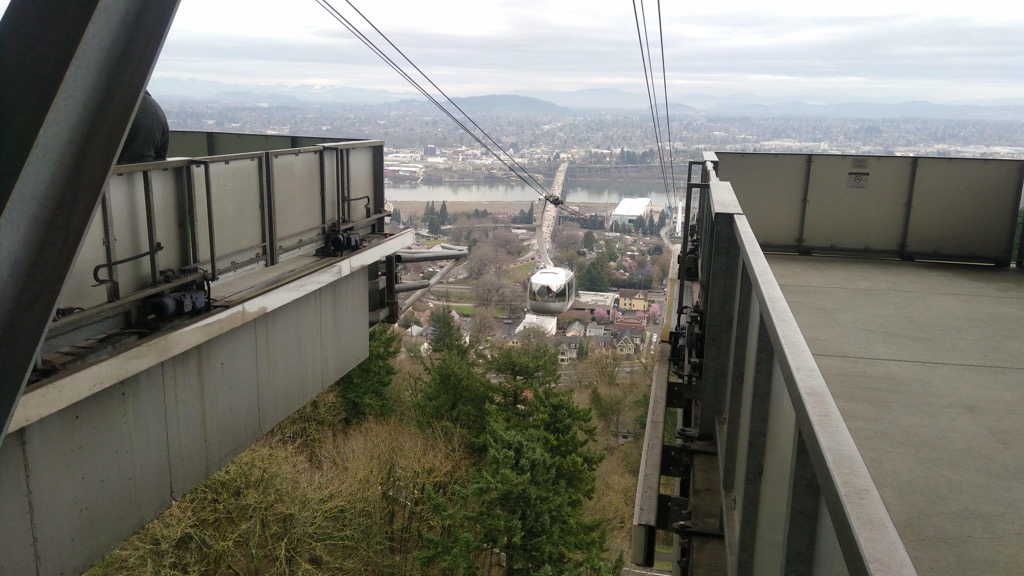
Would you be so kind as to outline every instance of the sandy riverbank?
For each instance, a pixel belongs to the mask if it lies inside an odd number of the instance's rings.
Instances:
[[[492,214],[518,214],[520,210],[529,210],[531,202],[525,201],[511,201],[507,202],[495,201],[447,201],[447,207],[450,214],[472,212],[476,210],[486,210]],[[393,205],[398,208],[403,216],[421,215],[429,201],[392,201]],[[609,213],[615,208],[615,204],[601,204],[589,203],[587,204],[570,204],[574,207],[579,206],[585,212]],[[435,201],[435,207],[440,209],[440,203]],[[533,208],[538,211],[539,206]]]

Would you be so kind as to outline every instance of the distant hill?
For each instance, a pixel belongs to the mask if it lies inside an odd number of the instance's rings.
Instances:
[[[548,101],[530,97],[515,95],[488,95],[481,96],[453,98],[454,102],[467,112],[508,112],[531,113],[551,113],[568,112],[565,108]]]
[[[949,104],[938,104],[925,101],[912,101],[899,103],[857,102],[818,104],[796,101],[771,101],[754,94],[736,94],[724,96],[691,93],[673,96],[669,108],[673,116],[701,114],[724,116],[772,116],[862,118],[908,118],[1015,121],[1024,120],[1024,100],[1019,99]],[[366,104],[420,103],[431,106],[420,94],[409,92],[398,92],[332,85],[237,85],[205,80],[170,78],[153,78],[148,87],[157,100],[182,100],[210,101],[243,105],[264,104],[287,106],[321,103]],[[611,111],[636,111],[649,109],[648,97],[644,94],[608,88],[561,91],[535,91],[527,93],[456,98],[457,102],[469,112],[563,113],[573,109],[599,109]],[[664,111],[664,103],[659,101],[659,109]]]
[[[875,103],[855,102],[831,104],[812,104],[801,102],[784,102],[772,104],[745,104],[725,102],[705,108],[705,113],[715,115],[819,117],[863,118],[912,118],[962,120],[1024,120],[1024,104],[1003,104],[995,105],[973,104],[939,104],[923,101],[910,101],[901,103]]]

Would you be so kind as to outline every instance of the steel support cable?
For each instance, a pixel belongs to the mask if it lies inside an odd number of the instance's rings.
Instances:
[[[667,70],[665,62],[665,56],[661,8],[660,0],[657,0],[659,40],[661,53],[663,88],[665,107],[666,125],[668,144],[669,165],[671,178],[672,193],[669,197],[669,209],[674,198],[675,190],[674,158],[673,151],[673,142],[671,132],[671,121],[669,111],[669,107],[667,85]],[[689,180],[689,174],[686,179]]]
[[[489,140],[510,158],[516,166],[534,182],[527,181],[525,177],[489,146],[431,95],[416,81],[359,30],[327,0],[315,0],[333,17],[397,72],[486,150],[540,196],[544,200],[568,212],[581,217],[585,215],[562,204],[554,204],[547,197],[547,190],[503,148],[492,138],[442,90],[398,48],[350,2],[345,1],[399,53],[472,124]],[[544,191],[537,190],[537,185]]]
[[[377,27],[349,0],[345,0],[348,5],[368,24],[400,55],[435,89],[457,110],[482,134],[503,153],[536,184],[547,192],[546,188],[539,182],[523,167],[515,160],[513,156],[498,143],[482,128],[436,84],[399,48]]]
[[[646,57],[644,61],[645,77],[646,81],[654,119],[654,128],[663,183],[667,198],[669,195],[668,177],[665,167],[665,161],[663,149],[663,140],[661,136],[660,114],[658,106],[654,67],[651,58],[651,53],[646,15],[646,11],[643,0],[640,0],[640,13],[643,23],[643,38],[641,42],[641,55],[644,60],[644,46],[646,46]],[[638,36],[640,25],[638,20]],[[636,13],[634,0],[634,9]]]
[[[527,181],[520,172],[514,168],[484,142],[479,137],[432,96],[415,80],[358,29],[327,0],[316,0],[319,4],[386,63],[445,114],[465,132],[535,192],[545,201],[571,214],[584,218],[587,216],[561,203],[556,204],[549,199],[548,191],[523,167],[464,111],[396,46],[364,15],[350,2],[346,1],[364,20],[400,54],[471,123],[487,138],[506,154],[513,163],[532,180],[534,185]],[[536,186],[540,186],[544,193],[538,190]]]
[[[333,17],[361,41],[394,70],[444,113],[465,132],[503,164],[527,185],[543,198],[546,191],[542,192],[529,182],[500,156],[496,153],[472,131],[431,95],[415,80],[382,51],[339,12],[325,0],[315,0]]]

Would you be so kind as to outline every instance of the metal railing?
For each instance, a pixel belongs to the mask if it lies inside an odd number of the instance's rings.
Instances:
[[[679,324],[673,330],[683,335],[662,346],[660,373],[655,375],[634,517],[633,562],[652,566],[655,531],[660,529],[674,532],[681,563],[673,573],[689,573],[685,568],[694,552],[693,535],[722,535],[726,565],[729,574],[917,574],[913,564],[816,363],[729,182],[719,181],[712,161],[703,164],[699,225],[699,302],[685,331]],[[697,452],[716,453],[720,497],[710,510],[697,512]],[[664,410],[680,407],[676,442],[664,443]],[[661,494],[662,477],[675,479],[675,494]],[[679,272],[678,293],[684,293],[683,272]],[[700,340],[702,348],[693,348],[693,340]]]
[[[63,313],[51,323],[42,353],[59,349],[96,331],[108,330],[124,323],[119,316],[150,296],[198,281],[214,281],[250,269],[271,267],[296,255],[309,254],[328,243],[331,235],[353,233],[363,236],[384,231],[383,142],[374,140],[328,143],[282,150],[247,152],[115,166],[64,287],[57,309]]]

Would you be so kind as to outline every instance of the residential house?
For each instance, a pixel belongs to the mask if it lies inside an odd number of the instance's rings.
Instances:
[[[613,337],[609,335],[604,335],[600,336],[587,336],[586,339],[589,356],[602,355],[609,357],[616,351],[616,347]]]
[[[645,332],[632,330],[617,331],[614,340],[617,353],[623,355],[635,355],[643,351],[644,337]]]
[[[649,306],[649,302],[644,291],[640,290],[622,289],[619,292],[619,302],[618,306],[622,310],[647,312]]]
[[[583,336],[585,332],[584,324],[578,321],[573,321],[565,330],[565,336],[570,337],[578,337]]]
[[[558,346],[558,361],[560,365],[566,365],[577,358],[582,337],[580,336],[571,336],[563,339]]]

